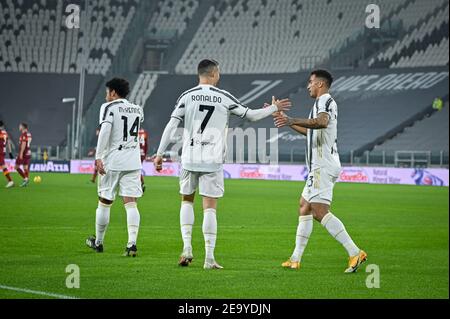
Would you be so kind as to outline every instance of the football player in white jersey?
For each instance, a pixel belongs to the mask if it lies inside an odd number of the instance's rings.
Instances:
[[[300,201],[299,220],[296,237],[296,245],[292,256],[281,265],[286,268],[299,269],[303,253],[313,228],[313,218],[320,222],[335,239],[342,244],[349,254],[349,262],[345,272],[349,273],[356,272],[361,263],[367,259],[367,254],[357,247],[347,232],[342,222],[329,211],[332,200],[333,187],[339,175],[341,168],[337,146],[337,126],[338,112],[336,103],[328,92],[333,80],[331,74],[325,70],[316,70],[311,73],[307,87],[310,95],[315,101],[308,119],[292,118],[281,112],[275,114],[275,124],[278,128],[288,126],[299,133],[307,136],[306,160],[309,173],[306,182]]]
[[[98,185],[98,192],[99,200],[96,212],[96,235],[88,238],[85,243],[97,252],[103,252],[103,241],[110,218],[110,208],[115,198],[117,189],[122,197],[127,215],[128,241],[124,255],[134,257],[138,254],[136,244],[140,221],[140,216],[137,206],[137,198],[142,197],[142,191],[140,179],[141,169],[140,151],[138,133],[144,118],[143,110],[141,106],[130,103],[126,98],[129,93],[129,84],[125,79],[114,78],[106,84],[106,103],[101,106],[99,122],[100,128],[97,145],[95,159],[96,168],[99,174]]]
[[[191,240],[194,221],[194,212],[193,205],[195,193],[198,187],[199,193],[203,198],[203,231],[206,251],[204,269],[221,269],[222,267],[215,261],[214,252],[217,230],[216,210],[217,206],[217,199],[222,197],[224,192],[223,162],[226,150],[226,139],[229,116],[233,114],[251,121],[256,121],[267,117],[277,111],[287,110],[291,104],[288,99],[280,100],[273,98],[272,105],[256,110],[249,109],[228,92],[217,88],[220,77],[219,65],[217,61],[205,59],[198,64],[199,85],[183,93],[178,100],[170,120],[165,129],[154,162],[157,171],[162,170],[162,157],[170,142],[170,137],[180,123],[184,123],[183,144],[181,162],[182,169],[180,173],[180,192],[182,199],[180,214],[181,233],[184,245],[179,262],[180,266],[187,266],[191,263],[193,258]]]

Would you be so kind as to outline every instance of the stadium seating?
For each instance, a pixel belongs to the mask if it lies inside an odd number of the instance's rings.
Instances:
[[[163,0],[159,1],[157,10],[153,14],[148,27],[151,35],[155,37],[163,37],[169,33],[173,34],[178,37],[182,35],[199,5],[199,0]]]
[[[407,6],[403,8],[396,14],[390,20],[401,20],[405,30],[409,30],[411,27],[416,25],[418,21],[419,21],[425,17],[429,14],[433,13],[436,8],[448,1],[446,0],[425,0],[427,1],[419,0],[412,0]]]
[[[187,74],[195,74],[195,65],[198,60],[206,56],[216,57],[223,65],[222,72],[234,74],[241,73],[273,73],[296,72],[302,69],[302,60],[312,58],[316,61],[321,61],[329,57],[330,51],[342,45],[348,38],[364,29],[366,2],[351,0],[332,1],[328,0],[307,0],[303,1],[295,0],[288,1],[246,0],[227,1],[223,0],[217,2],[216,6],[210,8],[208,13],[176,68],[176,73]],[[406,0],[380,0],[379,5],[384,9],[383,14],[388,15]]]
[[[429,117],[415,123],[413,126],[405,128],[403,132],[381,144],[375,147],[375,150],[396,151],[400,150],[407,151],[444,151],[449,152],[449,109],[448,104],[440,111],[435,112]]]
[[[449,45],[449,38],[443,38],[440,43],[433,44],[429,44],[427,48],[424,51],[422,50],[415,51],[411,57],[402,57],[398,62],[393,64],[392,68],[412,67],[421,66],[437,66],[448,65],[449,61],[448,51]]]
[[[130,94],[129,100],[133,103],[143,106],[145,106],[147,100],[150,96],[156,86],[156,82],[158,78],[158,74],[154,73],[145,72],[140,74]]]
[[[89,51],[87,67],[90,78],[84,104],[91,105],[85,115],[87,148],[94,145],[99,105],[104,101],[104,76],[125,76],[134,85],[129,99],[149,110],[158,110],[147,117],[144,125],[154,136],[150,145],[154,151],[177,96],[183,91],[197,84],[196,65],[203,57],[211,57],[220,61],[222,74],[221,87],[255,108],[270,100],[272,95],[290,97],[294,104],[292,116],[306,116],[312,101],[304,89],[311,65],[306,66],[302,63],[309,59],[315,63],[327,62],[331,53],[346,55],[346,50],[338,51],[350,38],[355,39],[356,46],[347,46],[348,51],[358,46],[367,14],[364,9],[367,3],[356,0],[162,0],[152,2],[149,11],[139,10],[144,2],[137,0],[90,0],[90,22],[87,33],[82,29],[68,30],[65,25],[65,8],[70,2],[83,6],[84,0],[0,0],[0,78],[3,83],[20,88],[23,83],[42,82],[39,88],[44,84],[57,82],[54,76],[60,76],[66,85],[37,102],[32,102],[14,89],[5,104],[17,104],[16,109],[0,107],[1,116],[10,123],[18,123],[24,113],[28,115],[22,119],[32,123],[38,121],[36,109],[45,116],[56,110],[63,120],[55,125],[58,135],[50,135],[35,124],[36,143],[52,145],[60,143],[65,137],[71,113],[68,104],[61,110],[61,97],[77,97],[78,77],[74,73],[79,72],[83,53]],[[448,114],[448,108],[430,118],[419,122],[384,143],[383,139],[390,138],[410,120],[427,108],[436,96],[447,96],[448,89],[443,90],[442,85],[436,88],[411,90],[348,91],[332,93],[339,105],[339,150],[341,154],[372,149],[375,143],[381,143],[376,149],[386,149],[405,138],[405,144],[419,138],[409,136],[425,125],[438,127],[436,116]],[[379,51],[370,62],[371,68],[389,68],[393,70],[367,70],[363,68],[349,71],[353,76],[424,71],[398,70],[393,69],[425,66],[434,67],[426,72],[448,72],[448,68],[434,68],[448,65],[448,3],[443,0],[381,0],[376,2],[380,7],[383,19],[402,22],[403,29],[396,40]],[[172,30],[177,36],[174,42],[177,51],[168,49],[163,58],[172,61],[168,74],[144,72],[137,75],[135,66],[139,63],[139,47],[149,35],[156,41]],[[290,133],[279,140],[280,155],[291,154],[294,148],[303,152],[305,140],[286,129],[281,129],[281,134]],[[271,117],[255,124],[232,116],[228,127],[274,128]],[[442,148],[433,141],[434,128],[416,148]],[[333,70],[335,78],[348,75],[345,71],[333,69],[331,64],[325,64]],[[133,55],[123,49],[133,47]],[[25,74],[29,72],[54,74]],[[44,110],[47,105],[52,107],[50,111]],[[197,23],[189,23],[194,16]]]
[[[338,103],[339,115],[338,133],[339,145],[339,152],[342,154],[357,150],[383,136],[387,132],[396,128],[403,122],[415,114],[420,112],[430,105],[433,98],[432,92],[422,92],[398,93],[394,95],[380,95],[362,94],[354,95],[349,92],[332,94]],[[295,106],[291,113],[296,116],[307,116],[310,105],[310,99],[304,91],[290,96]]]
[[[87,70],[89,74],[106,74],[111,64],[111,60],[117,51],[128,26],[135,13],[135,4],[140,0],[90,0],[89,13],[90,19],[87,32],[83,29],[84,13],[80,16],[81,29],[67,29],[66,24],[66,16],[65,9],[68,4],[76,4],[83,5],[83,1],[54,0],[26,1],[1,0],[0,5],[0,72],[29,72],[52,73],[79,73],[82,60],[84,56],[83,52],[88,51]]]
[[[14,143],[16,143],[18,138],[17,133],[18,124],[22,122],[28,123],[33,136],[33,146],[55,146],[60,145],[66,140],[67,134],[67,125],[72,124],[72,103],[62,103],[62,98],[67,98],[78,97],[79,75],[73,74],[60,74],[26,73],[20,72],[8,73],[0,72],[0,87],[4,88],[1,92],[5,92],[0,103],[0,119],[4,121],[9,129],[14,138]],[[85,100],[91,100],[99,87],[104,92],[103,80],[101,75],[86,75]],[[98,116],[98,112],[95,119],[97,122]],[[95,135],[95,131],[91,134]]]
[[[443,66],[448,65],[448,41],[449,7],[448,2],[443,10],[439,10],[433,15],[429,16],[427,20],[416,26],[401,39],[397,41],[391,46],[383,52],[379,53],[376,58],[372,58],[368,65],[373,68],[380,68],[385,67],[396,68],[413,67],[436,66]],[[430,5],[434,5],[434,10],[442,4],[442,1],[430,1]]]
[[[399,90],[389,89],[377,91],[354,91],[350,90],[331,92],[338,104],[339,113],[338,136],[338,147],[343,161],[348,161],[350,152],[354,151],[355,156],[362,153],[361,149],[368,150],[374,148],[369,144],[391,137],[388,132],[397,130],[404,123],[430,107],[433,100],[436,96],[445,96],[448,91],[448,78],[431,89],[415,90]],[[290,116],[306,118],[313,102],[304,85],[309,75],[309,71],[294,74],[260,75],[222,75],[220,87],[227,90],[239,99],[255,89],[255,82],[267,82],[267,86],[277,81],[282,82],[262,94],[252,93],[259,96],[248,103],[249,107],[256,108],[260,107],[274,95],[278,97],[289,97],[293,103],[293,107],[289,112]],[[152,133],[153,138],[150,144],[150,149],[155,151],[157,147],[165,125],[169,119],[176,99],[182,92],[196,85],[197,80],[195,75],[179,75],[166,74],[158,76],[158,82],[146,104],[146,110],[159,110],[151,113],[151,117],[147,117],[144,125],[147,130]],[[279,130],[280,135],[278,142],[280,158],[289,161],[293,152],[295,160],[303,160],[305,145],[305,138],[286,128]],[[241,127],[244,131],[247,127],[266,129],[267,139],[270,128],[275,128],[271,117],[258,122],[250,122],[231,115],[229,122],[229,128]],[[360,71],[349,72],[345,71],[333,72],[335,78],[367,75]],[[391,74],[383,70],[375,72],[381,76]],[[427,140],[432,140],[437,137],[426,133]],[[447,120],[445,112],[441,111],[442,120]],[[391,73],[401,73],[396,70]]]

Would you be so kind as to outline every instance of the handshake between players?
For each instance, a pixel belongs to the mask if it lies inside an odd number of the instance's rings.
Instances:
[[[289,111],[292,105],[291,101],[287,98],[283,99],[276,99],[273,95],[272,97],[272,103],[270,104],[266,103],[264,104],[263,109],[265,109],[269,107],[272,107],[275,111],[271,113],[274,118],[278,118],[285,117],[285,111]],[[163,160],[162,154],[157,154],[157,155],[154,160],[154,163],[155,169],[158,173],[162,170],[162,166]],[[259,120],[259,118],[257,119],[247,118],[251,121],[255,121]],[[251,110],[257,112],[263,110],[261,109],[259,110]],[[247,114],[244,114],[244,118],[245,116]]]

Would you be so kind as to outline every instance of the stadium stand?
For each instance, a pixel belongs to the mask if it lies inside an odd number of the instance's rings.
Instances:
[[[70,119],[70,107],[61,105],[61,97],[77,97],[81,58],[86,38],[89,55],[82,143],[87,150],[96,144],[95,128],[98,124],[98,108],[104,101],[104,81],[116,75],[127,78],[133,86],[129,100],[143,106],[147,112],[144,126],[152,135],[150,151],[155,150],[178,95],[197,84],[196,69],[199,60],[209,56],[220,61],[222,74],[220,87],[231,92],[249,106],[256,108],[271,100],[271,96],[290,97],[294,104],[291,116],[307,116],[312,102],[305,89],[310,69],[317,66],[329,68],[336,79],[343,76],[364,77],[369,75],[394,76],[394,81],[403,82],[400,73],[417,73],[413,81],[425,73],[447,74],[443,82],[433,86],[408,90],[388,88],[370,91],[349,89],[332,92],[339,106],[338,144],[341,157],[344,163],[352,150],[358,156],[365,152],[390,151],[398,147],[412,149],[448,152],[448,137],[438,145],[434,129],[448,112],[448,106],[428,118],[423,118],[433,99],[438,96],[448,99],[448,2],[443,0],[378,0],[383,23],[394,26],[381,35],[386,37],[379,43],[369,41],[377,31],[364,28],[366,3],[356,0],[176,0],[90,0],[90,24],[88,33],[75,29],[69,31],[65,26],[65,8],[69,3],[84,4],[82,0],[0,0],[0,82],[18,89],[8,90],[8,98],[0,103],[0,117],[14,127],[21,120],[32,122],[43,121],[43,125],[35,124],[33,131],[36,142],[43,145],[63,144]],[[280,129],[278,138],[280,159],[302,161],[305,144],[304,138],[287,129]],[[142,72],[140,60],[153,58],[145,53],[149,42],[156,47],[164,42],[164,36],[172,32],[175,36],[166,41],[161,73]],[[334,63],[335,58],[344,57],[354,49],[369,49],[357,64],[350,63],[350,72]],[[271,117],[255,124],[232,116],[228,127],[274,128]],[[36,88],[44,96],[33,102],[21,92],[22,83],[31,88],[34,81],[40,81]],[[45,129],[46,119],[54,115],[63,120],[53,123],[50,130]],[[415,136],[419,130],[427,130],[420,141]],[[65,85],[55,82],[58,76]],[[51,90],[53,85],[58,93]]]
[[[228,1],[223,0],[210,9],[176,68],[176,73],[187,74],[195,74],[193,64],[204,56],[213,56],[223,63],[222,72],[227,74],[297,72],[302,69],[302,60],[313,58],[317,63],[328,58],[332,49],[340,46],[352,35],[361,31],[364,27],[365,11],[366,3],[352,0],[332,1],[326,0],[287,1],[247,0]],[[405,2],[404,0],[377,1],[383,9],[384,14],[389,15],[392,11]]]
[[[67,125],[71,124],[72,104],[63,104],[61,99],[66,98],[78,97],[78,91],[79,75],[69,74],[15,73],[0,73],[0,87],[2,91],[2,98],[0,102],[0,119],[4,121],[9,129],[14,138],[14,143],[18,142],[18,127],[19,123],[24,122],[28,123],[33,136],[33,146],[41,145],[44,146],[54,146],[61,145],[65,142],[67,134]],[[85,99],[90,100],[101,85],[102,79],[101,75],[88,75],[86,78],[86,84]],[[105,91],[102,85],[101,90]]]
[[[376,146],[374,150],[395,151],[412,151],[429,151],[433,152],[446,151],[448,154],[449,148],[449,107],[447,102],[444,108],[440,111],[435,112],[429,117],[427,117],[415,123],[410,127],[406,127],[403,132],[388,140],[381,144]]]
[[[133,103],[143,106],[145,106],[146,102],[156,86],[156,82],[158,78],[158,74],[145,72],[140,74],[130,94],[129,100]]]
[[[395,132],[403,130],[405,125],[431,107],[431,103],[436,96],[445,96],[448,92],[448,76],[432,88],[415,90],[396,90],[393,86],[377,91],[362,90],[352,91],[353,87],[340,91],[331,92],[338,103],[339,113],[338,138],[339,152],[343,161],[347,162],[351,152],[356,156],[361,156],[366,151],[371,151],[375,145],[393,136]],[[253,108],[257,108],[270,101],[272,95],[279,97],[289,97],[293,103],[293,107],[289,114],[295,117],[307,117],[313,101],[309,96],[305,88],[309,72],[303,72],[295,74],[225,75],[221,77],[221,88],[226,89],[239,99],[243,97],[250,101],[248,105]],[[195,75],[160,75],[156,87],[146,104],[146,110],[159,110],[151,113],[151,118],[147,117],[144,123],[146,129],[153,133],[153,138],[150,144],[150,150],[155,151],[164,128],[169,118],[178,95],[197,84],[197,79]],[[279,130],[278,143],[280,160],[290,161],[293,153],[295,160],[304,160],[305,138],[286,128]],[[274,128],[272,118],[253,123],[231,116],[229,123],[229,128],[266,128],[267,136],[270,128]],[[345,72],[333,72],[335,78],[368,76],[363,72],[359,71]],[[262,94],[263,88],[255,92],[256,83],[266,82],[268,87],[275,83],[282,82]],[[376,72],[372,71],[370,75],[390,76],[398,71],[381,70]],[[253,95],[247,95],[253,90]],[[426,136],[431,139],[431,134]]]
[[[373,68],[381,68],[385,67],[396,68],[413,67],[436,66],[443,66],[448,65],[448,38],[449,16],[449,6],[447,1],[443,6],[441,1],[434,0],[429,3],[427,1],[428,8],[434,10],[434,14],[429,16],[427,20],[418,25],[415,25],[402,39],[397,41],[385,51],[378,54],[376,58],[372,58],[369,62],[369,66]],[[413,22],[413,18],[404,18],[408,26]],[[421,5],[417,6],[416,10],[421,10],[424,2],[417,2]],[[417,20],[419,12],[413,11],[413,16]],[[425,10],[426,14],[430,10]]]
[[[88,51],[87,70],[89,74],[106,74],[111,65],[111,59],[116,53],[129,24],[135,14],[135,5],[139,0],[126,1],[122,0],[92,0],[88,12],[90,17],[89,30],[86,35],[78,29],[69,29],[65,27],[65,8],[70,3],[82,5],[82,1],[57,0],[23,1],[1,0],[0,5],[0,72],[28,72],[51,73],[79,73],[81,64],[84,56],[83,52]],[[86,15],[82,14],[81,19]]]
[[[448,78],[437,87],[433,90],[413,90],[401,91],[393,89],[388,89],[378,93],[361,91],[353,92],[350,89],[344,92],[336,92],[332,93],[338,104],[339,112],[338,138],[340,154],[345,154],[353,151],[357,155],[361,155],[364,151],[371,150],[377,141],[389,138],[388,132],[399,130],[408,120],[423,112],[429,108],[436,92],[435,90],[445,95]],[[310,108],[311,99],[304,90],[290,96],[295,106],[292,111],[292,115],[306,117]],[[339,72],[334,75],[339,78]],[[286,144],[284,152],[288,150]]]
[[[425,1],[417,0],[412,0],[403,8],[390,19],[393,20],[397,20],[397,19],[401,21],[404,29],[407,30],[414,26],[424,17],[432,13],[439,7],[449,1],[445,0],[429,0]]]
[[[151,35],[155,37],[167,36],[168,33],[173,34],[177,37],[180,37],[184,32],[189,22],[199,5],[199,0],[163,0],[158,2],[158,6],[153,14],[148,27]]]

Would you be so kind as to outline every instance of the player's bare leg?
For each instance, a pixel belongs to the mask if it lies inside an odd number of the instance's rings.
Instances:
[[[8,182],[6,186],[6,188],[10,188],[14,186],[14,183],[6,166],[1,166],[2,172],[3,170],[3,175],[4,175]]]
[[[25,186],[28,185],[29,181],[29,166],[27,165],[23,165],[24,169],[25,178],[24,181],[21,186]]]
[[[26,174],[26,167],[24,164],[23,167],[24,169],[22,170],[19,164],[16,164],[15,168],[16,170],[23,179],[23,181],[20,186],[20,187],[24,187],[28,185],[28,178]]]
[[[123,197],[123,200],[127,215],[128,240],[127,245],[124,255],[125,256],[137,257],[137,247],[136,245],[140,222],[140,215],[137,206],[137,199],[132,197]]]
[[[307,244],[313,228],[313,218],[312,213],[311,206],[302,196],[299,205],[299,221],[296,234],[296,245],[292,255],[286,262],[282,263],[282,267],[286,268],[295,269],[299,269],[302,256]]]
[[[95,251],[100,253],[103,252],[103,242],[107,227],[109,223],[110,217],[110,209],[112,205],[113,201],[112,201],[99,197],[98,206],[96,210],[96,224],[95,226],[96,232],[95,236],[91,236],[87,238],[86,242],[87,246],[91,248]]]
[[[183,251],[180,257],[178,264],[181,266],[187,266],[191,263],[193,259],[192,246],[192,231],[195,218],[194,213],[194,203],[195,193],[188,195],[182,195],[182,201],[180,211],[180,225],[183,242]]]
[[[213,198],[204,196],[203,201],[204,215],[202,228],[204,236],[205,244],[205,258],[204,269],[222,269],[223,267],[218,264],[215,260],[214,255],[214,251],[216,242],[217,232],[217,219],[216,214],[217,202],[217,198]]]
[[[23,171],[20,166],[21,165],[16,164],[15,167],[15,169],[22,178],[25,179],[26,176],[25,175]]]
[[[349,256],[349,260],[348,267],[344,272],[349,273],[356,272],[361,263],[367,260],[367,254],[363,251],[358,248],[355,244],[346,230],[345,227],[341,221],[329,211],[329,205],[322,203],[311,203],[311,206],[313,213],[315,219],[320,222],[335,239],[342,244],[347,251]]]

